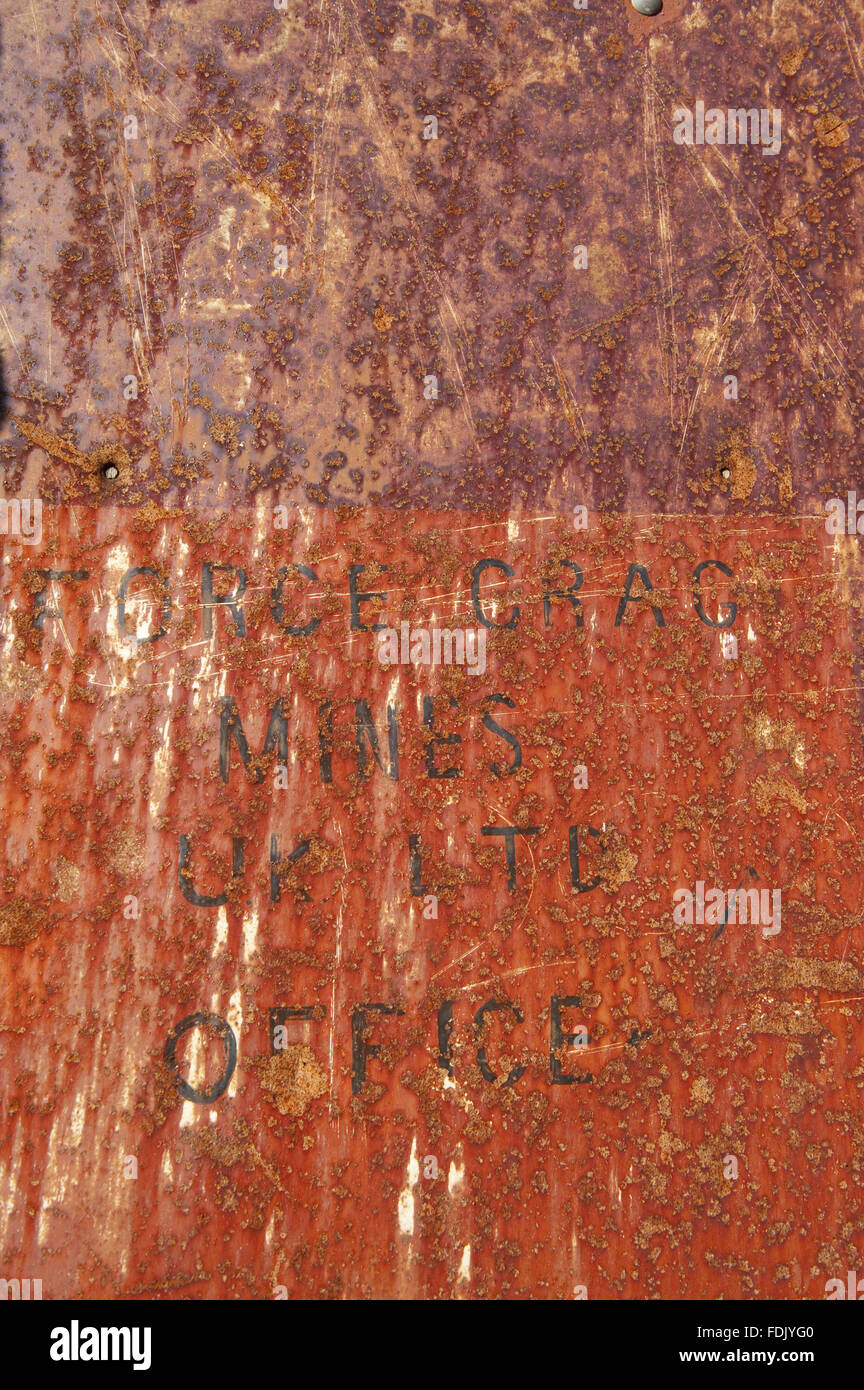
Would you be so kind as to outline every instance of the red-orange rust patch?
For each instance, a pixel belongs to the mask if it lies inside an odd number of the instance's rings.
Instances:
[[[858,539],[829,539],[818,521],[591,518],[586,532],[553,515],[501,518],[363,511],[289,513],[282,531],[267,505],[228,514],[46,510],[42,548],[5,543],[2,767],[5,833],[0,988],[4,1078],[0,1135],[3,1257],[43,1278],[46,1297],[185,1293],[202,1296],[509,1296],[821,1297],[826,1279],[854,1266],[861,1228],[861,794]],[[351,586],[362,623],[477,629],[471,573],[486,558],[476,589],[486,619],[515,626],[487,629],[486,669],[379,664],[376,633],[351,630]],[[169,1033],[195,1012],[225,1019],[238,1039],[238,1063],[225,1093],[206,1106],[182,1101],[162,1054]],[[699,882],[782,891],[781,930],[674,923],[672,892]],[[176,1045],[179,1074],[207,1091],[225,1067],[221,1038],[193,1028]],[[236,617],[221,604],[207,637],[201,583],[203,563],[244,568],[249,581]],[[232,735],[226,782],[220,774],[220,714],[230,697],[250,751],[248,770]],[[311,1008],[308,1019],[285,1017],[286,1060],[271,1063],[271,1009]],[[615,621],[632,565],[647,572],[653,589]],[[190,843],[184,883],[226,904],[195,907],[179,889],[180,836]],[[151,566],[127,585],[125,624],[150,644],[122,638],[116,600],[125,573]],[[735,657],[697,612],[714,621],[734,618]],[[280,699],[287,746],[263,748]],[[378,734],[379,766],[356,714],[363,700]],[[36,568],[88,573],[41,587]],[[557,1085],[549,1052],[558,1021],[557,1072],[589,1079]],[[484,830],[514,829],[513,892],[503,837]],[[216,596],[234,588],[234,571],[213,569]],[[582,885],[573,887],[572,827],[576,827]],[[232,842],[243,842],[242,868],[231,880]],[[588,1047],[568,1046],[581,1025]]]

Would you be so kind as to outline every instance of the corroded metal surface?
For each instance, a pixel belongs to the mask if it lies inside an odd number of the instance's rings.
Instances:
[[[287,7],[177,3],[9,12],[2,18],[7,100],[4,178],[4,497],[44,499],[40,536],[2,537],[2,793],[6,849],[0,905],[0,1276],[40,1277],[52,1297],[823,1297],[826,1281],[857,1268],[861,1221],[861,575],[857,535],[827,534],[822,503],[858,484],[860,112],[864,15],[851,7],[670,4],[652,21],[625,5],[325,4]],[[782,111],[781,149],[675,143],[672,112],[701,102]],[[484,668],[381,663],[376,625],[483,630]],[[698,883],[782,892],[780,928],[674,920],[673,892]]]
[[[752,507],[805,511],[825,481],[836,492],[859,445],[861,295],[857,275],[862,15],[852,6],[670,4],[657,20],[641,19],[624,0],[578,12],[564,4],[357,5],[291,3],[284,14],[260,2],[244,15],[223,4],[104,5],[8,14],[6,20],[5,305],[15,347],[6,351],[6,374],[18,414],[84,449],[121,444],[134,462],[127,495],[235,501],[263,483],[293,484],[291,496],[461,506],[582,501],[648,510],[725,510],[714,467],[729,449],[746,462],[733,497]],[[671,111],[699,100],[783,111],[783,147],[777,159],[749,149],[673,144]],[[12,434],[4,454],[9,482],[62,498],[89,491],[73,464]],[[722,376],[734,370],[742,383],[735,412],[723,401]],[[589,248],[588,270],[573,270],[573,245]],[[424,399],[424,377],[439,377],[439,399]],[[126,375],[139,379],[137,400],[123,399]],[[427,116],[438,119],[438,139],[423,139]]]

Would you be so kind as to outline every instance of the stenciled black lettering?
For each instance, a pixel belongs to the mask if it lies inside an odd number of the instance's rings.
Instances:
[[[581,602],[574,594],[582,587],[583,579],[583,574],[579,565],[573,562],[561,561],[561,567],[570,569],[576,576],[574,582],[566,589],[550,587],[549,579],[544,579],[544,593],[543,597],[544,621],[546,627],[551,627],[551,599],[556,598],[565,599],[570,603],[576,614],[575,625],[579,627],[584,627],[584,618]]]
[[[225,696],[220,699],[219,765],[222,780],[227,783],[229,779],[230,761],[230,742],[234,741],[247,772],[251,768],[253,781],[260,783],[266,775],[262,764],[272,750],[276,749],[280,766],[288,763],[288,728],[284,697],[278,697],[272,709],[261,753],[258,758],[253,761],[240,716],[233,697]]]
[[[245,618],[240,601],[247,587],[247,576],[244,569],[228,564],[218,564],[208,561],[203,561],[201,571],[202,627],[205,638],[211,638],[214,630],[213,615],[214,607],[223,606],[228,608],[234,621],[236,633],[242,637],[246,636]],[[227,594],[215,595],[213,585],[214,575],[217,571],[225,573],[229,572],[237,576],[235,587]]]
[[[496,762],[490,763],[490,768],[494,776],[498,777],[513,775],[522,765],[522,752],[521,745],[517,736],[502,726],[487,712],[483,716],[482,723],[484,727],[504,740],[514,751],[513,759],[510,765],[502,770]],[[515,708],[515,702],[507,696],[499,693],[492,693],[484,702],[499,705],[503,705],[511,709]]]
[[[322,1005],[307,1005],[305,1006],[275,1006],[270,1008],[268,1032],[270,1044],[271,1055],[275,1055],[279,1050],[275,1044],[275,1029],[293,1020],[309,1021],[326,1016],[326,1007]]]
[[[378,734],[374,724],[369,706],[365,698],[355,701],[355,733],[357,770],[360,776],[366,775],[369,761],[367,750],[368,745],[380,770],[386,773],[387,777],[395,781],[399,781],[398,746],[398,736],[399,732],[395,708],[388,703],[387,714],[389,766],[385,769],[381,753]]]
[[[734,579],[733,571],[723,563],[717,560],[707,560],[700,563],[693,572],[693,588],[694,604],[698,615],[701,622],[713,628],[722,629],[731,628],[734,623],[739,606],[734,602],[724,603],[719,607],[729,609],[728,616],[724,621],[715,621],[709,618],[704,609],[701,597],[700,582],[703,571],[709,566],[719,569],[727,578]]]
[[[314,582],[318,582],[318,575],[310,568],[300,563],[289,566],[282,566],[277,573],[271,595],[271,611],[277,624],[285,634],[295,636],[308,636],[315,632],[320,625],[322,619],[318,616],[313,616],[305,625],[284,625],[284,601],[282,595],[283,586],[290,569],[294,569],[300,574]]]
[[[208,907],[221,906],[227,903],[229,889],[225,889],[222,893],[212,896],[203,895],[194,888],[189,867],[191,853],[190,838],[184,834],[179,834],[178,884],[185,899],[195,906]],[[244,839],[232,836],[232,882],[242,875],[244,866]]]
[[[565,1033],[562,1028],[561,1010],[566,1007],[582,1008],[582,996],[564,996],[552,995],[550,1002],[550,1055],[551,1085],[566,1085],[591,1081],[590,1074],[577,1075],[563,1072],[560,1055],[565,1047],[572,1047],[581,1036],[579,1032]]]
[[[372,632],[386,629],[387,623],[375,623],[370,626],[363,623],[360,614],[360,604],[370,602],[376,599],[385,602],[387,598],[387,593],[375,591],[357,592],[357,579],[366,567],[358,564],[350,564],[349,570],[350,627],[352,631]],[[380,566],[381,571],[386,571],[387,566]]]
[[[508,890],[511,894],[516,891],[516,869],[515,838],[517,835],[524,836],[540,834],[540,827],[498,827],[482,826],[481,831],[482,836],[505,838],[505,851],[508,874]]]
[[[332,710],[332,701],[326,700],[320,703],[318,707],[318,729],[319,763],[322,784],[332,784],[333,721]]]
[[[472,572],[471,589],[472,603],[477,621],[490,630],[495,627],[508,628],[516,628],[520,615],[520,608],[514,604],[510,617],[506,622],[497,623],[487,619],[483,611],[480,596],[480,579],[487,569],[494,569],[508,577],[512,577],[515,572],[507,563],[493,558],[483,558],[475,564]]]
[[[580,867],[578,832],[580,827],[572,824],[569,828],[569,857],[572,886],[580,893],[590,892],[600,884],[600,875],[595,876],[589,883],[584,883],[581,878]],[[588,834],[595,838],[601,838],[601,832],[591,827],[586,827]]]
[[[277,903],[281,901],[281,881],[290,871],[290,866],[295,863],[308,852],[310,845],[309,840],[303,840],[284,858],[280,857],[278,842],[278,837],[271,833],[270,844],[270,903]],[[295,895],[295,899],[306,901],[312,901],[311,895],[301,886]]]
[[[492,1000],[483,1004],[477,1011],[474,1018],[475,1038],[481,1038],[485,1016],[488,1012],[506,1010],[511,1011],[519,1023],[523,1023],[523,1015],[519,1006],[505,1000]],[[497,1074],[492,1071],[488,1064],[485,1046],[479,1045],[477,1049],[477,1059],[478,1065],[485,1080],[490,1083],[495,1083],[498,1079]],[[502,1084],[502,1089],[512,1086],[524,1073],[525,1067],[517,1062],[511,1069],[506,1080]]]
[[[640,603],[646,601],[647,595],[654,590],[647,569],[643,566],[634,563],[629,566],[625,587],[616,613],[615,626],[619,626],[623,619],[628,603]],[[656,625],[665,628],[665,622],[660,606],[650,604]],[[637,595],[632,594],[632,586],[637,575],[645,590],[645,594]]]
[[[48,581],[45,585],[33,595],[33,607],[32,626],[40,632],[40,646],[44,629],[44,623],[46,615],[61,620],[61,612],[57,609],[47,607],[47,596],[49,584],[53,582],[82,581],[89,578],[89,572],[85,570],[77,570],[69,571],[49,569],[37,569],[36,573]]]
[[[151,644],[167,634],[172,604],[168,582],[166,576],[160,576],[159,572],[151,566],[137,566],[126,571],[121,582],[117,596],[117,625],[121,634],[139,645]],[[126,623],[126,600],[129,586],[132,580],[142,575],[148,575],[161,580],[162,587],[161,620],[159,631],[140,638],[136,634],[128,631]]]
[[[439,1007],[437,1014],[437,1033],[439,1052],[437,1060],[438,1066],[446,1071],[451,1078],[453,1074],[451,1044],[450,1040],[454,1024],[453,1017],[453,1000],[445,1000]]]
[[[437,768],[435,761],[435,747],[440,746],[457,745],[462,742],[461,735],[456,734],[442,735],[434,735],[435,707],[434,697],[423,696],[423,722],[433,736],[424,743],[426,774],[429,779],[447,779],[461,776],[460,768],[452,765],[444,769]],[[449,696],[449,706],[458,708],[458,702],[455,697]]]
[[[366,1065],[369,1058],[379,1056],[381,1051],[380,1044],[368,1042],[367,1035],[369,1030],[367,1022],[369,1015],[373,1014],[402,1016],[404,1011],[396,1006],[382,1003],[371,1003],[354,1006],[351,1012],[352,1042],[352,1093],[356,1095],[361,1094],[366,1078]]]
[[[422,896],[429,890],[422,880],[422,867],[421,836],[417,834],[409,834],[409,852],[411,883],[411,896]]]
[[[198,1104],[211,1104],[225,1092],[235,1069],[237,1057],[237,1040],[231,1026],[218,1015],[210,1013],[195,1013],[184,1018],[174,1029],[166,1041],[163,1051],[165,1065],[174,1078],[179,1092],[183,1099]],[[209,1091],[199,1092],[180,1076],[176,1055],[177,1042],[190,1029],[201,1026],[212,1030],[222,1037],[225,1053],[225,1071]]]

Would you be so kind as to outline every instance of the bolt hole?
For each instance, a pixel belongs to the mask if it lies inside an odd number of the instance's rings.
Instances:
[[[120,470],[116,463],[109,461],[102,466],[102,476],[108,481],[115,481],[119,476]]]
[[[724,480],[728,480],[731,476],[731,469],[725,466],[721,471],[721,476]]]

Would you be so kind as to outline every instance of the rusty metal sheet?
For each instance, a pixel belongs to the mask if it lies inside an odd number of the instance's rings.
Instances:
[[[820,1299],[844,1296],[861,1242],[861,572],[858,546],[860,110],[864,17],[857,7],[668,2],[654,19],[625,4],[255,4],[85,4],[2,16],[5,83],[3,299],[2,803],[5,834],[0,926],[0,1278],[41,1280],[44,1298]],[[746,142],[705,141],[712,111],[756,111]]]

